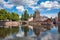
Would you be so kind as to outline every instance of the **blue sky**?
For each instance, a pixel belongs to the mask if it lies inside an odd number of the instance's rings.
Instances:
[[[15,12],[19,14],[19,15],[23,14],[24,10],[28,10],[29,15],[30,14],[32,14],[37,10],[39,10],[41,16],[56,17],[58,13],[60,10],[60,0],[0,0],[0,9],[5,9],[10,12]]]

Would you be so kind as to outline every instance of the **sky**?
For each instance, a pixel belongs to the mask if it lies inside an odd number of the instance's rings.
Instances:
[[[41,16],[56,17],[58,14],[59,11],[60,13],[60,0],[0,0],[0,9],[5,9],[10,12],[15,12],[20,15],[23,14],[24,11],[27,10],[29,14],[33,14],[36,10],[39,10]]]

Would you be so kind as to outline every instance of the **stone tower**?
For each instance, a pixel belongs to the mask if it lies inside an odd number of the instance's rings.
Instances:
[[[40,14],[38,10],[35,12],[35,17],[38,18],[40,17]]]
[[[60,34],[60,11],[58,14],[58,23],[59,21],[58,27],[58,31]]]
[[[36,12],[35,10],[34,18],[33,16],[33,21],[40,21],[40,14],[38,10]]]

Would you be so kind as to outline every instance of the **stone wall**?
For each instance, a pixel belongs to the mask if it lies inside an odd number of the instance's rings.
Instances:
[[[20,24],[20,22],[14,21],[9,22],[11,21],[0,21],[0,26],[19,26]]]

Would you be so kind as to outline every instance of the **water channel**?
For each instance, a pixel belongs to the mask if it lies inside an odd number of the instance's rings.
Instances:
[[[23,26],[11,27],[4,27],[6,28],[2,27],[0,29],[0,40],[60,40],[60,35],[58,31],[58,27],[54,26],[49,29],[47,29],[41,30],[44,29],[39,26],[38,25],[34,27],[35,26],[29,26],[31,25],[27,26]]]

